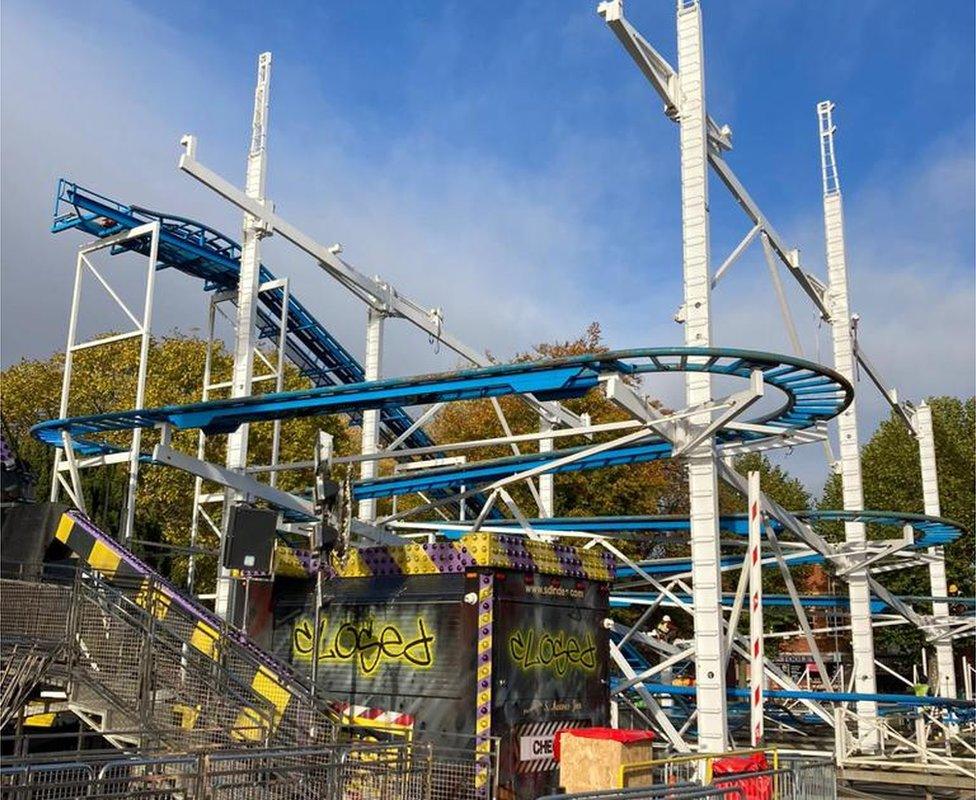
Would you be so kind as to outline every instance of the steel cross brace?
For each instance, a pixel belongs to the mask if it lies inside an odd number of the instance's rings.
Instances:
[[[760,492],[761,501],[766,508],[802,541],[807,544],[818,553],[827,557],[844,556],[814,531],[810,526],[802,522],[769,498],[765,493]],[[662,415],[637,395],[631,388],[618,379],[611,378],[606,384],[607,397],[623,409],[645,421],[662,420]],[[745,478],[737,473],[726,461],[718,460],[719,476],[745,496],[747,493],[747,483]],[[873,590],[877,587],[876,593],[910,620],[918,615],[874,580],[869,578]],[[667,428],[661,427],[657,429],[666,437],[674,441],[673,427],[670,433]]]
[[[367,304],[393,316],[404,318],[475,365],[485,366],[491,363],[486,356],[465,344],[443,329],[443,316],[440,309],[427,309],[400,294],[391,285],[368,277],[339,257],[340,248],[324,246],[276,214],[272,201],[257,202],[221,176],[196,160],[196,136],[186,135],[180,140],[185,150],[179,161],[179,168],[266,226],[268,231],[276,233],[313,258],[320,267]],[[539,411],[550,415],[569,427],[574,427],[583,424],[580,418],[558,403],[550,401],[540,401],[527,394],[525,399]]]
[[[764,527],[768,541],[776,559],[790,597],[795,612],[811,653],[823,679],[827,683],[828,688],[832,688],[832,683],[807,617],[791,574],[783,556],[776,533],[772,525],[764,519]]]
[[[678,79],[678,73],[671,66],[623,16],[623,0],[606,0],[599,4],[597,10],[630,54],[638,66],[652,84],[664,102],[665,115],[676,122],[680,117],[682,101]],[[706,122],[709,144],[717,150],[728,150],[732,148],[730,127],[726,125],[719,126],[709,115]]]
[[[473,495],[486,492],[491,493],[508,485],[532,478],[594,455],[621,447],[645,438],[655,430],[659,430],[699,411],[696,407],[665,416],[656,412],[656,416],[649,416],[649,412],[639,419],[639,425],[636,430],[614,439],[593,445],[549,462],[500,478],[487,486],[475,488],[432,501],[391,515],[382,520],[382,524],[387,524],[449,503],[461,501]],[[704,407],[725,407],[720,401],[716,404],[705,404]],[[478,518],[483,522],[487,512],[483,509]],[[615,383],[611,376],[607,384]]]
[[[768,659],[764,659],[764,671],[768,676],[787,689],[796,690],[801,689],[791,678]],[[662,652],[668,657],[679,651],[679,648],[656,639],[644,632],[633,633],[633,639]],[[827,710],[816,701],[803,699],[799,702],[828,724],[833,725],[833,718]],[[737,640],[732,643],[732,649],[743,659],[748,660],[748,650]],[[622,668],[623,673],[631,678],[636,672],[627,663],[627,669]],[[620,626],[615,624],[610,630],[617,630]]]
[[[848,559],[848,566],[837,568],[836,573],[837,577],[842,577],[854,571],[863,569],[890,555],[905,549],[912,544],[911,540],[897,539],[899,540],[888,540],[881,542],[870,542],[866,548],[853,552],[845,548],[839,548],[840,554]]]
[[[774,427],[743,422],[731,421],[725,426],[731,430],[738,430],[762,433],[767,433],[769,438],[746,442],[730,442],[719,445],[718,449],[723,457],[758,452],[764,452],[775,449],[790,448],[800,445],[826,441],[828,436],[825,422],[820,422],[810,428],[792,430],[785,432]]]
[[[589,435],[606,432],[628,430],[638,427],[643,423],[635,419],[609,423],[593,424],[580,428],[562,429],[537,433],[515,434],[504,436],[458,442],[439,444],[413,448],[403,448],[395,450],[388,449],[372,454],[360,454],[338,457],[332,463],[356,463],[368,460],[380,460],[395,457],[410,457],[467,450],[509,444],[513,442],[537,442],[549,438],[554,439]],[[779,430],[770,427],[771,432]]]
[[[56,478],[68,492],[78,509],[83,513],[87,514],[82,487],[78,463],[75,455],[73,442],[69,433],[65,430],[62,434],[63,452],[68,464],[68,468],[72,485],[70,489],[58,470],[55,474]]]
[[[657,598],[645,609],[641,615],[627,631],[621,639],[619,644],[621,647],[627,643],[634,633],[640,630],[651,615],[659,606],[664,597],[664,594],[659,594]],[[667,588],[670,589],[672,584],[668,584]]]
[[[614,688],[613,693],[615,694],[623,692],[639,683],[643,682],[679,662],[690,657],[694,654],[694,646],[680,650],[656,664],[628,679],[623,683]]]
[[[315,512],[312,503],[289,493],[260,482],[249,475],[181,453],[164,443],[155,445],[152,456],[154,461],[171,466],[202,478],[232,489],[246,497],[262,499],[282,509],[313,517]]]
[[[761,491],[760,496],[763,507],[803,542],[819,554],[829,558],[843,555],[808,525],[797,518]],[[628,386],[621,381],[607,381],[608,398],[625,410],[644,420],[661,420],[663,415],[644,401]],[[922,617],[870,576],[868,582],[872,592],[909,621],[921,628]],[[745,496],[748,488],[746,479],[733,469],[726,460],[718,459],[717,464],[719,476]],[[665,429],[658,428],[667,437]]]
[[[724,274],[729,269],[748,247],[761,230],[760,226],[754,225],[747,233],[739,243],[715,272],[712,278],[711,287],[714,289]]]
[[[723,456],[735,455],[803,444],[825,439],[827,435],[825,423],[819,423],[811,429],[785,431],[781,428],[740,421],[736,419],[764,393],[761,371],[752,372],[750,388],[704,404],[695,405],[680,412],[680,417],[691,416],[705,410],[716,410],[729,407],[728,412],[708,426],[704,433],[697,434],[691,444],[678,441],[685,432],[677,421],[667,425],[658,425],[658,431],[676,446],[671,457],[676,457],[722,427],[750,432],[768,433],[770,438],[749,442],[737,443],[733,442],[718,446]],[[664,417],[619,377],[615,375],[604,379],[604,389],[606,397],[619,407],[643,422],[664,422]]]
[[[735,596],[728,622],[725,644],[726,651],[725,656],[726,667],[731,657],[732,647],[736,634],[741,613],[748,587],[749,576],[750,551],[747,547],[741,563],[738,567],[741,571],[737,585]]]
[[[767,511],[779,520],[783,526],[818,553],[826,558],[841,556],[836,547],[828,542],[808,525],[797,518],[765,494],[761,492],[761,500]],[[872,592],[879,598],[915,625],[921,625],[922,617],[869,575],[868,582]],[[719,475],[734,488],[741,492],[746,490],[746,480],[728,464],[723,461],[718,461]]]
[[[876,574],[897,571],[926,565],[932,563],[933,559],[929,557],[919,556],[915,554],[897,553],[894,555],[901,558],[893,563],[875,567],[872,571]]]
[[[264,500],[279,508],[288,510],[311,517],[315,515],[313,504],[297,496],[261,482],[246,474],[181,453],[171,447],[165,441],[155,446],[152,456],[154,460],[232,489],[247,497]],[[381,544],[392,545],[406,544],[409,540],[375,526],[356,520],[351,522],[351,532]]]
[[[671,743],[678,752],[687,753],[691,752],[691,748],[671,722],[657,701],[642,683],[638,681],[633,688],[644,701],[652,716]],[[630,679],[635,676],[635,672],[615,643],[610,642],[610,652],[611,656],[618,666],[622,673]]]
[[[708,115],[707,120],[708,160],[722,182],[753,224],[753,228],[733,251],[713,278],[714,284],[755,237],[755,232],[763,233],[771,249],[790,272],[813,303],[826,322],[833,318],[829,297],[822,282],[802,269],[799,250],[788,246],[722,156],[722,151],[731,150],[731,129],[726,125],[720,125]],[[600,3],[597,10],[663,101],[666,116],[673,121],[679,121],[683,99],[680,95],[678,73],[646,40],[625,17],[623,11],[623,0],[606,0]],[[899,402],[894,392],[885,387],[878,374],[861,350],[857,348],[856,357],[882,394],[913,434],[917,435],[908,410]]]
[[[935,643],[974,635],[976,632],[976,619],[954,620],[950,620],[947,626],[944,622],[935,622],[930,626],[942,631],[933,635],[929,639],[930,642]]]
[[[711,407],[719,408],[726,407],[725,411],[712,419],[707,425],[696,425],[686,422],[679,425],[682,434],[672,452],[672,457],[676,458],[694,449],[702,442],[740,415],[764,395],[763,373],[759,370],[752,370],[750,377],[750,388],[730,394],[725,397],[702,405],[702,410]]]
[[[679,608],[687,613],[693,613],[690,605],[674,595],[669,589],[677,582],[682,590],[691,593],[688,586],[674,579],[665,587],[605,539],[598,539],[599,543],[610,552],[633,569],[660,593],[660,597],[666,597]],[[669,656],[678,652],[678,648],[632,628],[627,631],[627,636],[663,652]],[[740,643],[740,638],[730,626],[731,620],[722,620],[727,635],[727,646],[745,660],[749,660],[748,650]],[[763,658],[764,672],[787,688],[800,689],[791,679],[768,659]],[[803,699],[802,703],[828,724],[833,724],[833,718],[818,702]],[[625,670],[627,677],[632,679],[635,674],[631,668],[629,673]],[[619,630],[622,626],[614,623],[613,630]]]
[[[719,429],[729,424],[763,396],[764,388],[761,370],[752,370],[749,388],[706,403],[697,404],[665,417],[642,398],[617,375],[610,376],[604,382],[605,395],[609,400],[647,425],[651,425],[663,436],[674,444],[673,458],[695,447]],[[694,416],[704,411],[714,411],[723,409],[727,410],[705,425],[691,425],[683,420],[687,417]],[[780,429],[769,429],[779,434]]]

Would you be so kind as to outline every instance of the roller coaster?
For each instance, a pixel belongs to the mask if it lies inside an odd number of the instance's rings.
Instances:
[[[338,245],[324,246],[280,217],[264,194],[271,54],[260,58],[247,186],[243,192],[196,160],[196,139],[184,137],[180,168],[244,212],[241,245],[203,223],[117,201],[62,178],[57,185],[52,233],[79,231],[92,239],[79,253],[60,417],[37,424],[31,434],[56,450],[51,501],[66,493],[72,506],[53,533],[98,586],[85,597],[112,594],[165,627],[175,620],[173,650],[222,665],[236,705],[227,718],[210,715],[226,740],[301,743],[303,725],[324,741],[355,728],[358,736],[459,737],[472,749],[471,796],[486,797],[497,787],[529,799],[555,788],[554,763],[519,753],[519,741],[587,724],[651,727],[668,757],[797,744],[829,751],[839,772],[885,768],[907,782],[933,773],[950,782],[974,776],[972,666],[963,658],[961,693],[951,644],[976,632],[973,600],[948,594],[942,547],[973,533],[940,515],[930,409],[899,402],[850,335],[840,187],[834,152],[832,103],[818,106],[829,284],[808,274],[724,160],[732,134],[705,113],[700,9],[696,1],[680,2],[677,13],[680,75],[626,19],[620,0],[610,0],[599,11],[681,128],[685,346],[622,350],[514,363],[492,363],[448,333],[442,316],[350,266]],[[708,314],[712,290],[742,252],[758,238],[775,276],[785,266],[833,329],[834,368],[803,357],[711,346]],[[132,524],[140,469],[180,469],[196,477],[190,559],[203,558],[194,536],[202,518],[222,542],[215,594],[197,597],[192,580],[179,589],[133,553]],[[198,278],[210,304],[208,359],[200,403],[143,408],[155,272],[166,268]],[[854,364],[861,365],[919,442],[926,514],[862,508]],[[554,476],[664,460],[680,462],[688,473],[690,514],[683,516],[554,516]],[[739,475],[735,457],[828,440],[827,424],[839,425],[845,508],[786,510],[763,492],[759,474]],[[260,244],[267,235],[286,239],[369,308],[364,367],[261,260]],[[82,343],[75,339],[82,276],[97,252],[149,258],[145,312],[134,332]],[[70,417],[71,355],[131,335],[144,342],[135,408]],[[337,457],[325,435],[308,444],[308,461],[279,464],[276,441],[271,465],[248,463],[248,425],[341,413],[363,430],[361,454]],[[382,335],[387,320],[405,319],[473,365],[439,374],[381,377]],[[934,654],[932,694],[914,690],[921,681],[875,659],[872,629],[891,625],[917,626]],[[717,271],[709,263],[705,184],[712,167],[753,225]],[[87,519],[81,471],[129,464],[126,522],[115,537]],[[277,534],[270,571],[229,564],[233,507],[272,512]],[[436,641],[471,635],[469,722],[446,723]],[[445,406],[474,399],[492,402],[505,436],[437,443],[425,428]],[[560,643],[547,659],[519,629],[502,645],[506,609],[530,606],[546,594],[579,602],[558,607],[576,626],[554,635],[538,615],[533,635]],[[215,305],[235,305],[234,375],[228,397],[210,398]],[[353,623],[326,648],[319,644],[328,619],[366,605],[386,629],[367,644]],[[664,412],[643,394],[646,379],[673,374],[686,382],[686,407]],[[436,634],[424,627],[410,646],[397,608],[425,608],[436,601],[463,611],[441,613]],[[932,591],[898,596],[883,586],[885,572],[928,567]],[[627,418],[598,424],[562,405],[599,392]],[[540,418],[539,432],[512,432],[498,399],[522,399]],[[830,592],[800,594],[795,570],[815,566],[831,578]],[[766,653],[773,641],[801,643],[802,675]],[[719,479],[744,497],[747,514],[718,514]],[[314,477],[305,493],[278,489],[274,476],[286,469]],[[765,630],[763,609],[791,609],[796,630]],[[180,694],[152,719],[157,734],[176,708],[206,710]],[[255,392],[257,360],[271,365],[276,391]],[[227,464],[208,462],[204,442],[227,437]],[[285,359],[293,364],[308,388],[282,392]],[[906,693],[877,691],[879,669],[913,688]],[[178,451],[171,437],[180,430],[198,433],[196,453]],[[681,638],[664,610],[689,614],[691,638]],[[469,461],[468,452],[491,446],[511,448],[512,455]],[[524,486],[537,509],[526,514],[509,490]],[[736,390],[714,397],[712,380],[740,384]],[[537,680],[528,689],[516,678],[519,664]],[[539,664],[558,663],[556,677],[539,678]],[[517,715],[512,709],[533,696],[536,710]],[[140,445],[146,429],[159,434],[154,448]],[[343,484],[337,467],[360,469]],[[372,676],[389,670],[394,689]],[[206,501],[222,508],[219,516],[202,510]],[[379,500],[393,500],[392,510],[379,514]],[[312,644],[297,650],[299,632]]]

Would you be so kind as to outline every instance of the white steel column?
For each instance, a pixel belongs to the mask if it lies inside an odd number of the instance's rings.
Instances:
[[[62,387],[59,408],[59,418],[66,418],[68,414],[70,390],[73,366],[73,358],[80,304],[81,290],[85,264],[83,252],[79,252],[77,258],[68,330],[62,379]],[[52,482],[50,499],[52,503],[59,501],[60,491],[60,472],[59,467],[64,450],[58,447],[55,451],[51,478]]]
[[[749,535],[748,539],[749,561],[748,573],[750,604],[750,700],[751,744],[754,748],[760,745],[764,736],[764,665],[761,544],[762,526],[760,491],[760,472],[754,471],[748,474],[748,483]]]
[[[680,147],[685,330],[686,346],[709,347],[711,333],[709,307],[710,302],[707,133],[701,15],[698,0],[677,0],[677,38],[680,105]],[[723,752],[726,746],[727,718],[722,624],[716,458],[712,436],[707,438],[688,453],[696,666],[696,690],[700,752]],[[711,381],[709,373],[688,373],[686,379],[686,403],[691,406],[711,401]],[[706,425],[711,421],[709,412],[688,420],[691,424]]]
[[[186,586],[188,593],[194,594],[197,556],[195,552],[199,539],[200,523],[202,517],[210,527],[214,527],[209,515],[203,510],[203,478],[196,476],[194,482],[194,494],[191,523],[190,540],[191,551],[188,557],[188,564]],[[202,383],[201,401],[206,402],[209,398],[213,356],[216,313],[216,299],[212,294],[208,299],[208,331]],[[197,455],[198,460],[205,460],[207,435],[202,430],[198,430]]]
[[[381,373],[385,313],[371,306],[368,310],[367,325],[367,336],[364,369],[366,381],[379,380]],[[378,451],[380,413],[379,409],[369,409],[362,412],[362,437],[361,450],[363,455],[372,455]],[[359,501],[357,516],[361,521],[373,523],[377,518],[377,500],[372,498]],[[370,479],[376,476],[377,468],[377,460],[366,460],[361,463],[360,474],[362,479]]]
[[[541,516],[545,518],[552,518],[554,514],[554,473],[544,473],[539,476],[539,491],[541,510]],[[553,421],[544,414],[540,414],[540,433],[547,433],[553,430]],[[553,438],[546,438],[539,439],[539,453],[552,452],[554,444]]]
[[[827,100],[818,104],[821,150],[826,258],[828,274],[828,298],[830,310],[835,369],[853,384],[855,379],[855,356],[850,317],[842,200],[834,150],[832,111],[834,105]],[[876,694],[876,688],[868,574],[867,569],[855,569],[848,574],[855,691],[862,694]],[[863,494],[855,398],[838,419],[841,472],[844,510],[863,511]],[[862,746],[870,750],[879,746],[876,722],[877,706],[873,701],[857,702],[859,737]],[[845,541],[861,546],[866,540],[865,525],[858,522],[845,522]]]
[[[154,294],[154,284],[157,267],[160,224],[157,220],[152,225],[143,312],[141,327],[140,351],[135,403],[135,408],[140,409],[144,407],[149,351],[151,340],[151,324]],[[125,513],[122,531],[123,542],[128,546],[133,535],[142,432],[142,428],[135,428],[132,434]]]
[[[922,487],[924,504],[924,513],[931,516],[941,516],[936,458],[931,407],[923,401],[913,414],[919,445]],[[935,643],[938,673],[938,695],[955,699],[957,688],[951,640],[943,640]],[[934,557],[929,563],[930,585],[932,597],[948,597],[944,547],[939,546],[928,549],[928,554]],[[947,621],[949,614],[948,602],[933,602],[933,613],[938,621]]]
[[[284,389],[289,319],[290,286],[288,277],[277,281],[273,281],[272,284],[280,282],[281,298],[281,313],[279,319],[279,334],[277,342],[277,356],[275,368],[275,391],[281,393]],[[276,419],[273,423],[273,434],[271,460],[271,467],[278,466],[280,456],[282,419]],[[278,470],[273,470],[269,477],[269,486],[277,487]],[[271,292],[275,289],[266,289]]]
[[[267,232],[267,227],[254,217],[245,213],[238,285],[235,351],[231,393],[234,398],[251,396],[254,361],[256,307],[260,278],[260,241]],[[268,98],[271,67],[271,52],[264,52],[259,57],[252,126],[252,137],[247,161],[245,195],[263,204],[266,183]],[[248,439],[248,425],[244,424],[228,436],[226,462],[227,468],[243,471],[247,461]],[[228,618],[233,608],[234,581],[221,564],[216,589],[215,611],[223,618]],[[236,493],[228,489],[222,530],[221,553],[227,533],[228,507],[236,498]]]

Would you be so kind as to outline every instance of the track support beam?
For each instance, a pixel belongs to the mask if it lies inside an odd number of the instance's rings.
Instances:
[[[233,398],[249,397],[252,393],[254,351],[256,342],[255,328],[260,277],[260,241],[271,231],[256,217],[245,212],[237,294],[234,359],[231,392]],[[267,131],[271,62],[271,52],[265,52],[259,55],[252,124],[252,134],[247,161],[245,185],[245,194],[259,205],[264,203],[267,165]],[[234,621],[236,583],[222,563],[219,567],[214,611],[222,618]],[[249,425],[243,424],[229,435],[227,441],[226,464],[229,470],[243,471],[247,466]],[[228,533],[229,507],[239,499],[232,489],[225,494],[225,506],[221,529],[221,553]]]
[[[835,369],[853,383],[855,375],[855,356],[850,314],[842,197],[837,177],[833,141],[832,103],[825,101],[818,104],[822,167],[824,175],[823,207],[829,287],[828,291]],[[873,633],[871,623],[869,575],[866,569],[853,569],[846,577],[849,590],[852,636],[853,664],[856,692],[861,695],[870,696],[876,693]],[[861,511],[864,507],[855,397],[838,419],[840,464],[844,510]],[[857,705],[859,724],[859,739],[867,750],[876,749],[879,745],[876,721],[877,703],[861,700]],[[860,522],[845,522],[845,539],[847,543],[863,547],[866,540],[866,526]]]
[[[925,514],[932,516],[941,516],[941,511],[931,406],[923,402],[915,409],[914,420],[918,437],[924,509]],[[951,640],[941,640],[935,645],[938,674],[938,695],[955,699],[957,691],[955,671]],[[929,564],[930,588],[933,597],[948,598],[948,590],[944,548],[939,546],[928,549],[928,554],[933,557]],[[933,602],[933,614],[937,622],[949,623],[949,608],[947,602]]]
[[[678,3],[677,14],[678,71],[680,142],[685,345],[696,347],[711,345],[710,299],[711,286],[708,197],[708,136],[701,12],[698,1]],[[694,633],[698,720],[698,746],[702,752],[723,752],[727,746],[727,715],[725,699],[725,668],[719,542],[718,490],[714,439],[709,435],[687,452],[689,488],[694,607]],[[711,376],[707,373],[688,373],[686,377],[686,403],[691,406],[711,402]],[[711,415],[706,413],[689,421],[692,425],[709,426]]]

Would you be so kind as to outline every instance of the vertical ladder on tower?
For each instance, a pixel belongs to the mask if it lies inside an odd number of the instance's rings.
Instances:
[[[823,196],[838,194],[840,190],[840,183],[836,160],[833,135],[836,130],[832,117],[832,112],[836,105],[830,101],[822,101],[817,105],[820,133],[820,140],[823,192]]]

